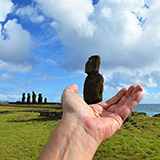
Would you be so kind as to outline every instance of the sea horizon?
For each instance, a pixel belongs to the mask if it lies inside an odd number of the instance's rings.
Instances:
[[[157,114],[160,114],[160,104],[138,104],[134,110],[132,111],[135,112],[145,112],[147,115],[152,117],[153,116]]]

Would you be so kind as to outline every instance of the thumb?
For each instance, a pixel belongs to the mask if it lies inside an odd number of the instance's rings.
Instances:
[[[61,98],[61,100],[62,104],[65,99],[66,101],[66,96],[67,98],[70,94],[71,93],[77,93],[78,91],[78,86],[75,84],[72,85],[68,87],[64,90]]]
[[[72,85],[66,88],[76,93],[78,92],[78,86],[75,84]]]

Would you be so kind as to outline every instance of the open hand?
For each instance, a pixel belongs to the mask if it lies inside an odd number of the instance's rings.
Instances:
[[[141,100],[143,96],[142,92],[143,88],[139,85],[137,86],[133,85],[129,87],[129,89],[125,88],[121,89],[115,96],[108,100],[95,104],[91,105],[87,105],[83,99],[77,94],[78,90],[78,86],[74,84],[69,87],[66,88],[63,93],[62,98],[63,118],[69,119],[69,120],[80,124],[86,131],[89,134],[100,144],[101,143],[113,135],[116,131],[120,129],[121,126],[124,121]]]

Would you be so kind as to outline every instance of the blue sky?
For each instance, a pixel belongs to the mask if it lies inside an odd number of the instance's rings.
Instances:
[[[160,15],[160,2],[156,0],[132,0],[128,1],[124,0],[97,0],[93,1],[89,0],[57,0],[29,0],[25,1],[19,0],[0,0],[0,100],[9,101],[20,101],[22,93],[32,93],[33,90],[37,94],[42,93],[43,97],[47,97],[49,102],[60,102],[63,90],[68,86],[75,83],[79,88],[79,94],[83,97],[83,86],[86,75],[84,71],[85,64],[88,58],[92,55],[100,55],[101,59],[101,64],[100,73],[105,77],[103,99],[105,100],[115,95],[118,90],[124,87],[128,87],[133,84],[136,85],[141,84],[144,88],[144,97],[141,103],[160,103],[160,18],[156,15]]]

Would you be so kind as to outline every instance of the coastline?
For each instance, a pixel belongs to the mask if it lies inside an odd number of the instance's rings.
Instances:
[[[132,111],[135,112],[144,112],[148,115],[147,116],[153,117],[155,115],[160,114],[160,104],[138,104],[137,107]]]

